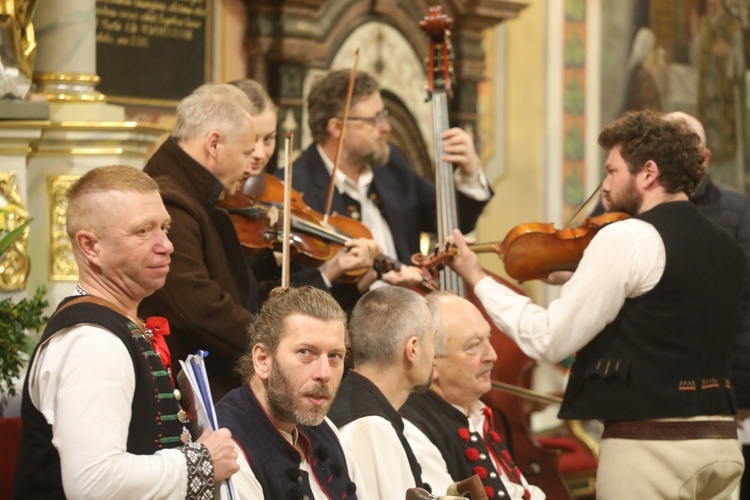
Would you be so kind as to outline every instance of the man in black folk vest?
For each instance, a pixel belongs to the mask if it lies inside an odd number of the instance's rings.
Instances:
[[[596,483],[598,499],[667,498],[727,498],[740,479],[744,465],[732,416],[737,411],[730,377],[732,348],[738,325],[742,292],[749,264],[733,237],[704,217],[688,200],[704,173],[702,140],[681,120],[669,120],[654,111],[629,112],[602,131],[598,143],[609,152],[603,186],[605,204],[612,211],[626,211],[632,218],[603,227],[593,238],[571,279],[561,288],[560,297],[544,309],[485,276],[460,233],[454,234],[459,254],[452,264],[474,290],[493,320],[530,357],[555,362],[577,352],[560,412],[561,419],[602,419],[605,424]]]
[[[228,430],[207,431],[193,444],[181,421],[186,421],[178,402],[179,396],[162,361],[136,311],[141,300],[165,284],[173,247],[166,235],[171,222],[154,181],[138,169],[122,165],[92,169],[69,189],[66,225],[79,271],[78,295],[64,299],[49,322],[32,357],[23,390],[22,411],[22,436],[14,486],[14,499],[89,498],[213,498],[215,482],[225,479],[238,470],[233,443]]]
[[[340,306],[327,292],[308,286],[297,288],[275,289],[262,307],[256,324],[250,327],[251,351],[241,358],[237,368],[247,382],[228,393],[216,406],[219,424],[230,429],[240,450],[240,470],[233,478],[233,484],[242,498],[280,499],[285,498],[345,499],[367,498],[366,492],[359,483],[356,465],[342,446],[334,426],[325,417],[338,389],[344,369],[346,316]]]
[[[489,499],[541,500],[547,497],[540,489],[528,483],[510,455],[494,425],[494,413],[478,399],[491,390],[490,374],[497,356],[490,342],[491,328],[479,310],[468,301],[449,292],[436,292],[428,295],[427,300],[435,325],[435,356],[433,382],[430,390],[422,393],[412,393],[400,410],[401,415],[417,427],[408,426],[405,434],[422,467],[423,479],[433,486],[437,486],[439,478],[448,472],[453,481],[460,481],[474,474],[479,475]]]
[[[371,498],[387,500],[404,498],[407,488],[424,487],[419,463],[404,436],[405,422],[397,412],[412,390],[426,390],[431,382],[434,353],[433,340],[434,330],[432,320],[424,298],[411,290],[392,286],[384,286],[367,292],[359,301],[352,312],[349,332],[354,364],[354,368],[347,373],[328,417],[338,426],[343,441],[351,450],[364,477],[364,486]],[[445,490],[432,489],[436,493],[444,494]],[[451,484],[450,477],[446,477],[444,484]]]

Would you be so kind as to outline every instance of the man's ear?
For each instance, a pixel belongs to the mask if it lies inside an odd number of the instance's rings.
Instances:
[[[252,349],[252,355],[255,375],[260,379],[264,381],[268,380],[271,367],[272,359],[270,353],[263,343],[256,343]]]
[[[92,232],[85,230],[80,230],[74,235],[75,242],[84,258],[89,261],[97,261],[99,254],[99,244],[97,236]]]
[[[333,117],[328,120],[326,127],[327,132],[332,139],[338,140],[342,132],[342,119],[335,117]]]
[[[216,160],[218,152],[218,147],[221,141],[221,134],[219,131],[213,130],[205,137],[204,141],[204,145],[206,157]]]
[[[710,149],[706,148],[704,148],[704,157],[703,166],[708,167],[712,154]]]
[[[420,347],[418,338],[415,336],[411,336],[404,342],[403,347],[404,360],[406,368],[409,370],[415,366],[417,362],[418,358],[418,352]]]
[[[652,160],[647,160],[641,172],[645,174],[643,178],[643,185],[644,189],[648,189],[652,187],[656,183],[660,177],[660,171],[657,164]]]

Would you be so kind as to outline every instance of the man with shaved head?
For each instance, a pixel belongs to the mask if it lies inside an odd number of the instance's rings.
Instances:
[[[14,487],[14,498],[191,498],[212,499],[216,482],[227,478],[239,469],[230,433],[225,429],[205,433],[193,443],[183,424],[187,419],[178,402],[180,396],[151,340],[151,332],[136,315],[140,301],[164,285],[173,248],[166,234],[172,222],[154,181],[136,167],[114,166],[92,169],[72,186],[68,194],[67,229],[80,274],[75,295],[64,299],[51,318],[32,357],[24,386],[22,405],[22,437]]]

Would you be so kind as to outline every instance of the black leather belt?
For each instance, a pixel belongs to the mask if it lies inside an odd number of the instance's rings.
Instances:
[[[698,439],[737,439],[737,427],[734,421],[612,421],[605,423],[602,438],[612,438],[646,440],[675,440]]]

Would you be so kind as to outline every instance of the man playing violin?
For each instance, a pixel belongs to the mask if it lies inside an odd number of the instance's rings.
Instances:
[[[530,357],[555,362],[576,353],[560,413],[563,419],[597,419],[605,422],[596,485],[598,499],[661,498],[727,498],[737,485],[744,467],[732,415],[737,411],[731,381],[732,347],[739,320],[740,302],[749,264],[733,237],[704,217],[688,199],[704,173],[701,139],[682,121],[672,121],[653,111],[636,111],[625,115],[601,131],[598,144],[609,151],[603,188],[609,209],[629,213],[631,218],[602,228],[593,238],[571,279],[561,288],[560,297],[545,309],[485,276],[475,256],[458,230],[454,235],[458,251],[452,265],[477,295],[494,322]]]
[[[351,71],[342,70],[332,72],[314,84],[307,98],[308,122],[314,141],[294,163],[293,188],[303,193],[305,203],[318,212],[326,211],[328,188],[341,136],[344,135],[335,181],[332,210],[359,219],[370,231],[383,250],[384,254],[409,263],[411,255],[419,251],[420,232],[435,232],[437,216],[435,187],[409,166],[402,151],[387,142],[386,138],[391,129],[378,82],[368,73],[356,72],[345,131],[342,121]],[[445,160],[458,164],[455,176],[458,191],[460,227],[465,231],[471,230],[491,195],[471,138],[460,127],[444,131]],[[408,286],[417,284],[423,280],[421,270],[405,265],[400,272],[387,272],[382,279],[392,284]],[[342,304],[346,310],[352,307],[359,295],[354,293],[350,304]]]
[[[415,425],[406,427],[404,433],[421,465],[423,479],[433,487],[434,491],[442,491],[448,486],[439,483],[447,471],[453,481],[460,481],[476,473],[480,478],[489,498],[500,498],[518,500],[543,500],[547,496],[537,487],[529,484],[514,462],[494,425],[494,413],[479,399],[492,389],[490,375],[498,356],[490,342],[491,328],[479,310],[470,302],[450,292],[441,291],[428,294],[426,298],[435,326],[434,344],[435,354],[432,385],[428,391],[411,394],[398,413]]]
[[[250,78],[228,82],[244,92],[250,100],[255,110],[252,116],[257,132],[257,140],[251,155],[251,171],[250,176],[243,186],[243,191],[249,195],[255,195],[258,190],[257,182],[265,182],[265,171],[276,149],[277,123],[277,108],[264,88],[257,82]],[[334,282],[346,272],[364,267],[372,267],[373,260],[383,252],[375,240],[364,238],[353,238],[345,243],[344,249],[318,268],[304,269],[299,266],[294,266],[291,281],[293,285],[308,284],[318,288],[332,290],[336,296]],[[267,252],[251,258],[253,271],[259,282],[258,303],[264,302],[270,291],[279,284],[280,269],[278,265],[283,257],[280,252]],[[366,291],[374,280],[373,273],[365,275],[354,285],[362,292]]]
[[[179,370],[178,361],[200,349],[209,351],[206,364],[214,401],[242,383],[233,370],[234,364],[248,348],[246,330],[258,308],[257,280],[244,255],[237,233],[227,212],[216,203],[234,195],[250,176],[260,174],[255,159],[269,136],[265,128],[258,133],[253,116],[257,111],[246,95],[237,87],[226,84],[207,84],[198,88],[178,104],[174,131],[147,162],[144,171],[157,181],[165,205],[173,221],[170,237],[174,247],[170,273],[163,287],[140,304],[139,311],[143,316],[158,315],[168,317],[172,333],[166,338],[172,354],[174,374]],[[356,266],[372,266],[371,250],[361,246],[357,252],[350,252]],[[314,269],[308,278],[325,286],[318,270]],[[259,119],[259,125],[267,127],[267,120]]]

